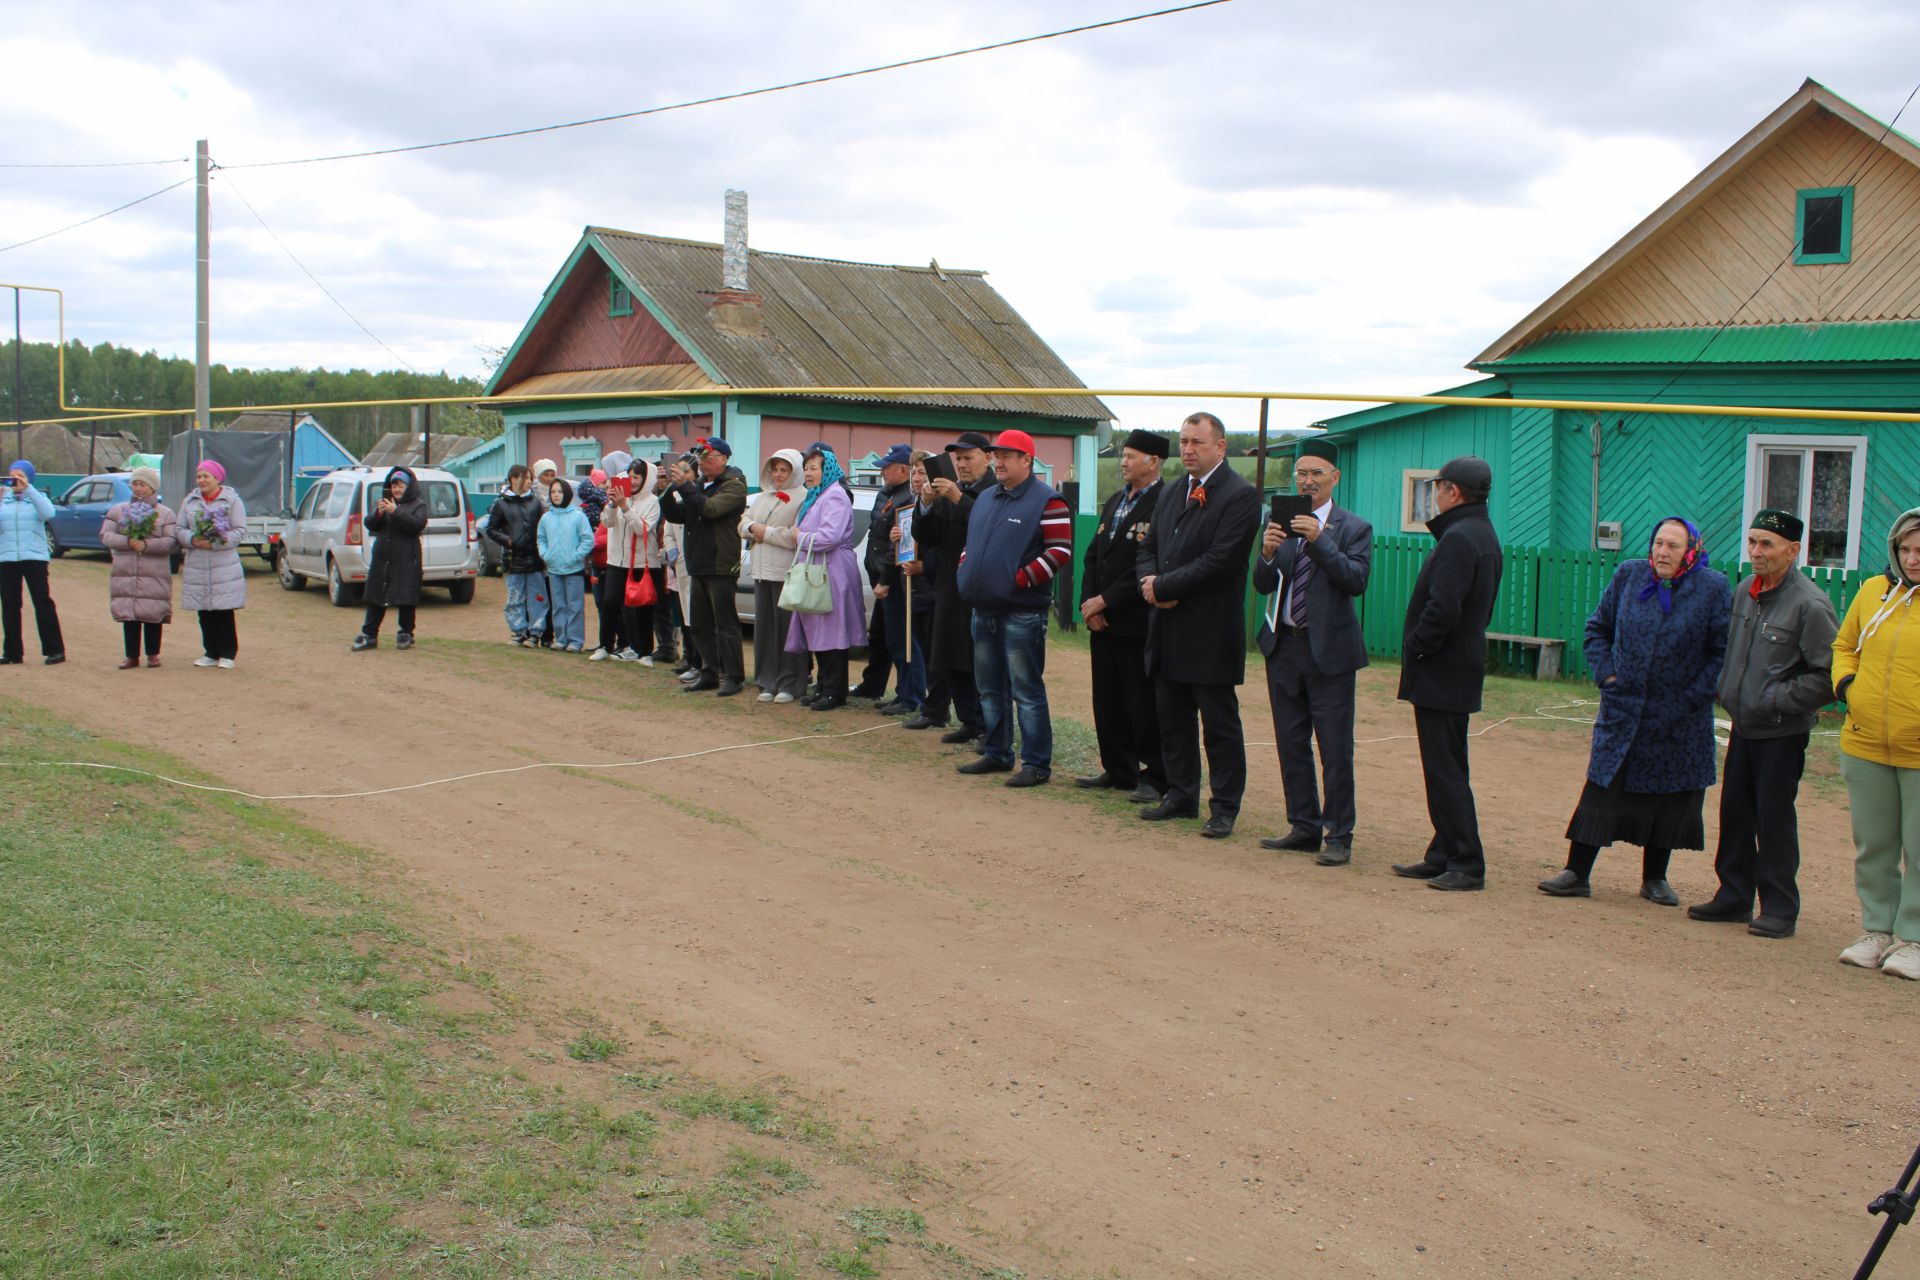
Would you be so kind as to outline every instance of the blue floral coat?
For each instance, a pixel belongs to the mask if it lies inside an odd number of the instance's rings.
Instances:
[[[1624,788],[1633,793],[1662,794],[1704,789],[1715,782],[1714,693],[1725,656],[1730,624],[1731,588],[1722,572],[1698,565],[1673,584],[1671,614],[1661,612],[1657,595],[1642,601],[1638,595],[1654,577],[1649,561],[1637,558],[1620,565],[1585,629],[1585,657],[1601,690],[1601,704],[1592,739],[1588,779],[1606,787],[1624,770]]]

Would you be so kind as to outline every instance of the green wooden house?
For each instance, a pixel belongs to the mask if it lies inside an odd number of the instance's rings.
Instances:
[[[1340,451],[1341,501],[1371,520],[1380,535],[1420,537],[1432,509],[1432,474],[1447,458],[1472,452],[1488,460],[1497,476],[1490,510],[1508,548],[1542,553],[1509,557],[1518,568],[1496,629],[1577,640],[1580,620],[1619,555],[1642,554],[1657,519],[1680,513],[1702,527],[1714,563],[1738,574],[1748,517],[1763,506],[1789,509],[1806,518],[1805,565],[1843,597],[1856,577],[1885,567],[1885,532],[1896,514],[1920,502],[1920,424],[1507,408],[1501,401],[1527,398],[1837,409],[1920,411],[1920,146],[1811,80],[1587,268],[1468,363],[1483,378],[1441,393],[1484,400],[1484,406],[1385,406],[1320,422]],[[1397,651],[1397,635],[1378,606],[1368,633],[1382,651]],[[1585,670],[1572,652],[1568,672]]]

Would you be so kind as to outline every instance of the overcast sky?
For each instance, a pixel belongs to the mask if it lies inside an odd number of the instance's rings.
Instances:
[[[993,53],[716,106],[496,143],[307,166],[241,169],[260,161],[421,142],[642,108],[1041,32],[1155,8],[1142,0],[809,0],[635,4],[139,4],[12,4],[0,49],[0,161],[64,163],[184,158],[203,135],[220,164],[213,192],[213,358],[237,366],[395,367],[396,361],[325,298],[245,209],[243,195],[320,280],[407,364],[483,374],[482,349],[511,341],[586,224],[718,241],[724,188],[748,189],[755,247],[859,260],[982,269],[1090,386],[1134,388],[1422,392],[1470,380],[1462,366],[1812,76],[1882,120],[1898,109],[1920,74],[1920,8],[1909,1],[1451,4],[1250,0]],[[191,183],[132,210],[0,257],[0,279],[64,288],[69,339],[193,353],[193,229]],[[0,245],[52,230],[192,174],[178,164],[116,169],[0,169]],[[1168,426],[1180,400],[1115,402],[1127,425]],[[52,309],[28,296],[28,338],[55,337]],[[1280,405],[1275,425],[1306,423],[1337,406]],[[1229,425],[1252,425],[1251,405],[1223,402]]]

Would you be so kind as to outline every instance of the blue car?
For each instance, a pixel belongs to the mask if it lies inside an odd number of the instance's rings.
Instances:
[[[116,473],[88,476],[76,482],[54,501],[55,511],[49,526],[51,555],[58,557],[71,550],[104,551],[99,535],[107,511],[115,504],[131,500],[132,495],[128,475]]]

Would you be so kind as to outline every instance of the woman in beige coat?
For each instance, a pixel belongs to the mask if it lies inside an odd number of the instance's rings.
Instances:
[[[784,645],[793,620],[791,613],[777,606],[796,547],[795,522],[807,489],[800,479],[803,459],[796,449],[781,449],[770,455],[762,469],[760,492],[753,497],[741,520],[741,532],[750,549],[750,576],[754,584],[754,681],[760,690],[758,701],[785,703],[797,700],[806,690],[810,661],[807,652],[789,652]]]

